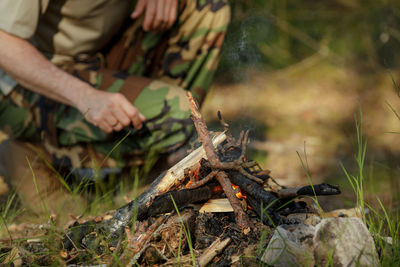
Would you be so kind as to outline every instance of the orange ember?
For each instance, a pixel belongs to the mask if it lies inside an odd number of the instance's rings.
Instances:
[[[193,174],[192,178],[193,177],[195,181],[199,181],[200,178],[199,175],[200,170],[201,166],[200,166],[194,170]]]
[[[193,182],[192,180],[189,180],[187,184],[186,183],[185,188],[187,188],[194,183]]]
[[[213,193],[216,194],[224,192],[223,191],[222,187],[219,185],[215,185],[213,188]]]
[[[189,180],[185,186],[186,189],[194,183],[199,181],[200,179],[199,173],[200,171],[201,166],[200,165],[193,170],[193,171],[189,169],[190,168],[185,169],[185,177],[188,178],[189,178]]]

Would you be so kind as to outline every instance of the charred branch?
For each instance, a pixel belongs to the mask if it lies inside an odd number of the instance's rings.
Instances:
[[[253,226],[250,221],[247,215],[244,211],[239,200],[236,196],[233,190],[231,181],[229,179],[225,172],[219,172],[216,177],[223,189],[225,194],[229,200],[233,209],[235,213],[237,222],[239,227],[242,231],[242,232],[246,234],[250,231]]]
[[[206,177],[197,182],[190,185],[185,188],[188,189],[194,189],[200,187],[204,185],[210,181],[215,177],[218,172],[219,171],[211,171]]]
[[[293,198],[301,196],[313,196],[332,195],[336,195],[341,193],[341,192],[338,186],[334,185],[330,185],[325,183],[322,184],[312,185],[300,187],[292,188],[285,188],[278,191],[277,194],[280,198]]]
[[[190,204],[195,203],[201,201],[205,201],[213,197],[213,189],[211,185],[208,186],[204,186],[194,189],[185,189],[173,191],[164,194],[156,197],[152,202],[149,208],[147,208],[145,213],[140,214],[139,220],[152,216],[173,211],[177,208],[179,209]]]
[[[192,115],[192,119],[195,125],[198,135],[199,141],[201,142],[210,163],[213,169],[223,169],[214,147],[211,141],[207,126],[190,92],[186,93],[191,106]],[[241,228],[242,232],[246,234],[250,232],[251,223],[247,215],[241,206],[239,201],[236,197],[233,191],[231,183],[225,172],[220,171],[216,176],[218,181],[222,187],[225,194],[229,200],[231,204],[235,214],[238,225]]]
[[[274,194],[270,192],[265,190],[261,185],[249,179],[241,173],[233,170],[229,172],[229,176],[231,180],[234,184],[239,186],[241,190],[245,193],[248,203],[262,220],[264,224],[271,226],[283,222],[283,218],[275,211],[281,204],[278,198]]]

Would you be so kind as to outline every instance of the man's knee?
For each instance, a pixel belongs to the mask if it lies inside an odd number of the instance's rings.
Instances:
[[[189,118],[190,114],[190,109],[189,104],[186,98],[186,91],[181,87],[168,83],[158,80],[154,80],[149,84],[145,88],[134,101],[134,105],[145,115],[148,120],[151,120],[156,117],[172,116],[172,115],[179,119]]]

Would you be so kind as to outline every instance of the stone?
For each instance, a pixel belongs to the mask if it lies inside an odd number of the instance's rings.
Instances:
[[[315,235],[313,240],[314,244],[314,254],[317,266],[372,266],[379,266],[378,257],[373,239],[366,226],[361,219],[354,217],[350,218],[330,218],[324,219],[315,227]]]
[[[348,218],[336,217],[321,219],[317,216],[310,216],[303,222],[307,222],[311,224],[282,225],[277,228],[266,249],[261,258],[262,262],[275,266],[379,266],[378,256],[373,239],[366,226],[360,218],[354,217]]]
[[[321,218],[320,217],[313,214],[312,214],[307,217],[307,219],[302,223],[309,225],[315,226],[321,222]]]
[[[290,221],[294,221],[298,223],[303,223],[307,218],[307,214],[305,213],[292,213],[294,214],[289,214],[286,218]]]
[[[315,230],[314,226],[303,224],[297,224],[295,225],[284,225],[278,226],[265,251],[261,258],[261,261],[269,265],[278,266],[315,266],[313,247],[313,239]]]
[[[314,226],[321,222],[321,218],[318,216],[314,214],[300,213],[293,213],[295,214],[290,214],[286,217],[290,222],[291,225],[292,223],[292,222],[310,225]]]
[[[344,209],[337,209],[329,212],[323,213],[321,215],[322,218],[339,217],[355,217],[362,218],[362,212],[360,207],[354,207],[356,208]],[[367,212],[368,210],[369,209],[365,208],[364,212]]]

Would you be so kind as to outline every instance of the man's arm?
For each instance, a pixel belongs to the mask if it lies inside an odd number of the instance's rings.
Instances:
[[[132,123],[135,128],[141,128],[142,124],[145,120],[144,116],[120,93],[111,93],[97,90],[88,84],[65,72],[57,67],[48,60],[33,46],[29,42],[25,40],[0,30],[0,67],[24,87],[54,100],[74,107],[84,114],[86,119],[106,132],[118,131]]]

